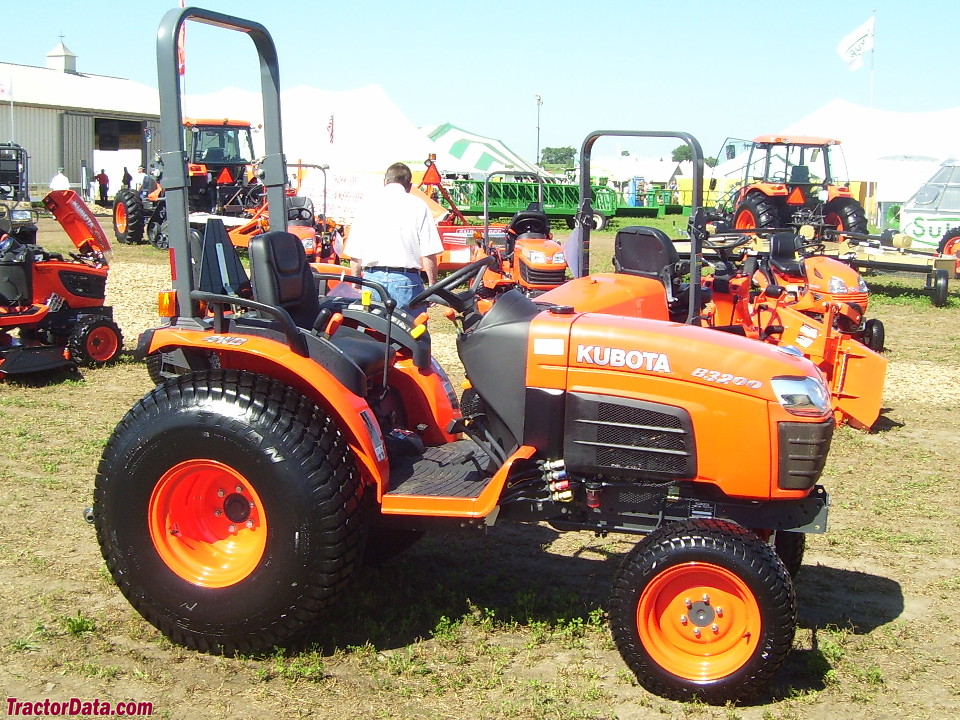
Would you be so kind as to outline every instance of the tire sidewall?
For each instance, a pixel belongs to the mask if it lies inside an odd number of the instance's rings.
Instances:
[[[258,410],[248,406],[239,418],[216,412],[215,403],[193,403],[196,413],[185,408],[180,412],[143,413],[127,426],[120,442],[111,449],[123,473],[106,471],[102,463],[97,485],[97,525],[102,547],[114,548],[109,557],[104,552],[116,580],[136,608],[157,626],[177,626],[185,631],[229,638],[231,644],[243,645],[244,635],[286,616],[291,608],[303,607],[308,578],[315,572],[325,572],[340,562],[343,549],[320,538],[324,527],[336,528],[343,503],[335,486],[315,482],[321,463],[313,463],[310,482],[304,482],[305,459],[297,457],[297,445],[288,437],[257,421]],[[199,587],[175,574],[160,557],[150,536],[147,519],[150,496],[163,473],[178,463],[200,457],[224,463],[238,472],[259,496],[267,526],[267,538],[263,556],[251,574],[236,584],[222,588]]]
[[[767,591],[750,570],[749,561],[724,551],[714,542],[708,541],[679,547],[667,541],[666,526],[637,545],[627,556],[615,580],[610,616],[614,639],[625,660],[643,684],[643,677],[653,678],[654,686],[647,689],[676,698],[699,697],[709,702],[723,702],[729,699],[729,688],[745,684],[750,687],[758,676],[766,677],[777,669],[765,667],[773,654],[781,658],[789,648],[778,648],[773,625],[768,619],[784,611],[774,605]],[[733,572],[749,589],[758,605],[762,620],[761,638],[747,661],[727,676],[706,682],[700,682],[673,674],[658,664],[641,641],[637,614],[643,590],[654,578],[670,568],[690,562],[709,563]],[[789,583],[789,575],[773,548],[743,530],[743,540],[769,557],[774,564],[779,566]],[[642,570],[628,568],[637,568],[637,561],[643,562]],[[792,602],[790,612],[795,616],[795,606]],[[679,537],[670,532],[669,537]]]

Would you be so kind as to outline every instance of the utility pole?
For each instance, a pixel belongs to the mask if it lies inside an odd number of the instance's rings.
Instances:
[[[537,120],[536,129],[537,133],[535,165],[539,168],[541,164],[540,161],[540,108],[543,104],[541,94],[535,94],[535,97],[537,109]]]

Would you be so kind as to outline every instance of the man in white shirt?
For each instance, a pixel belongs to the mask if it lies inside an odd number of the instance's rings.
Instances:
[[[135,174],[134,174],[131,187],[134,190],[138,192],[140,191],[144,181],[146,177],[145,168],[142,166],[140,166]]]
[[[407,307],[411,298],[424,289],[421,270],[425,272],[428,284],[432,285],[437,281],[438,257],[443,249],[438,230],[427,205],[419,198],[409,195],[412,185],[412,172],[404,163],[393,163],[385,173],[383,190],[366,203],[352,227],[347,242],[345,253],[350,256],[352,273],[383,285],[399,306]],[[421,307],[409,309],[417,312]]]
[[[70,190],[70,185],[69,180],[64,173],[64,168],[60,167],[56,175],[51,180],[49,184],[49,188],[54,191],[59,190]]]

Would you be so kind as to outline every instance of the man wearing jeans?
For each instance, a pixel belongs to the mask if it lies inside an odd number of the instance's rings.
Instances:
[[[421,270],[425,271],[428,284],[432,285],[437,281],[438,257],[443,248],[436,225],[426,204],[418,198],[408,194],[412,187],[411,169],[403,163],[395,163],[387,169],[384,178],[384,189],[367,203],[352,227],[347,240],[346,254],[350,256],[352,273],[383,285],[399,306],[408,307],[410,300],[424,289]],[[419,308],[409,308],[416,312]]]

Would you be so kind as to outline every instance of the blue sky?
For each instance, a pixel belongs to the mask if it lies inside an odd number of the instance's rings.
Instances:
[[[281,86],[311,85],[325,90],[346,90],[377,83],[418,127],[446,122],[499,139],[531,161],[537,146],[537,94],[541,95],[539,147],[579,146],[586,134],[597,129],[682,130],[697,136],[707,155],[716,155],[723,139],[778,131],[837,97],[868,106],[871,98],[871,62],[851,73],[835,52],[838,41],[876,12],[876,48],[873,60],[873,105],[884,110],[931,111],[959,106],[955,48],[960,20],[960,3],[953,0],[833,0],[712,2],[651,0],[582,2],[529,0],[443,3],[287,0],[205,0],[200,6],[260,22],[271,32],[279,49]],[[60,38],[78,57],[79,71],[124,77],[156,87],[156,31],[163,13],[178,4],[170,0],[145,0],[116,4],[52,0],[42,3],[18,3],[15,33],[6,33],[0,51],[1,61],[41,66]],[[187,93],[206,93],[228,86],[254,90],[259,82],[251,43],[238,34],[191,24],[187,34]],[[326,120],[318,118],[319,134]]]

